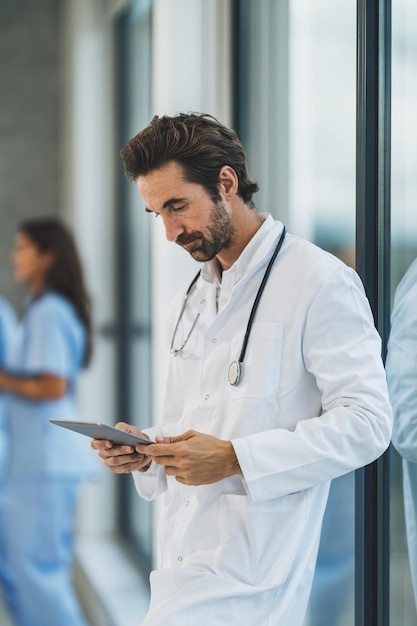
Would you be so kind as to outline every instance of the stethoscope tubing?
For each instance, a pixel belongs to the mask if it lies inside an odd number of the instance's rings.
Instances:
[[[248,343],[254,320],[259,304],[261,298],[274,263],[282,247],[286,234],[286,228],[284,225],[283,230],[277,245],[269,262],[255,298],[248,321],[246,330],[242,345],[241,352],[239,358],[239,363],[242,364],[245,356]]]
[[[242,369],[248,343],[256,313],[263,293],[271,271],[275,261],[283,245],[287,231],[284,225],[280,238],[269,261],[262,280],[257,292],[248,321],[238,361],[234,361],[230,364],[228,372],[228,379],[230,384],[234,386],[238,385],[240,381],[242,373]],[[175,327],[171,344],[171,355],[175,356],[180,353],[186,344],[196,324],[199,317],[199,312],[190,330],[179,349],[173,347],[176,334],[189,297],[201,273],[200,269],[191,282],[186,292],[180,314]]]
[[[184,312],[186,307],[187,302],[191,292],[201,273],[200,269],[191,282],[186,292],[180,313],[175,326],[171,342],[171,349],[170,347],[171,356],[176,356],[181,353],[193,331],[195,327],[200,316],[200,314],[198,313],[191,327],[191,328],[183,342],[179,348],[174,348],[174,342],[177,331]]]

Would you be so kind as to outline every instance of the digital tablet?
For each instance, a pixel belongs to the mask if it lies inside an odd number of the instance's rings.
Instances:
[[[129,445],[134,447],[139,444],[143,444],[148,445],[154,442],[145,438],[99,422],[92,422],[71,420],[55,419],[49,419],[51,423],[55,424],[95,439],[106,440],[110,441],[118,445]]]

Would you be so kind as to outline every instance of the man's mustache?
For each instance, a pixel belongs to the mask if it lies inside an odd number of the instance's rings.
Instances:
[[[176,243],[180,245],[186,245],[198,239],[202,239],[203,238],[203,234],[201,232],[197,231],[189,234],[183,233],[179,235],[176,239]]]

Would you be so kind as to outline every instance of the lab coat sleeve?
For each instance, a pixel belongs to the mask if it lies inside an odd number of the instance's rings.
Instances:
[[[390,394],[394,415],[393,438],[393,445],[404,459],[417,463],[417,288],[414,283],[394,305],[391,331],[388,345],[387,368],[387,374]]]
[[[389,445],[392,423],[385,373],[380,354],[381,345],[379,336],[375,329],[370,308],[359,279],[349,268],[343,267],[332,273],[322,286],[310,305],[305,321],[302,352],[306,370],[314,377],[321,396],[322,411],[320,415],[307,419],[303,415],[297,416],[297,425],[293,431],[279,428],[232,440],[244,477],[244,485],[252,501],[262,501],[302,490],[337,477],[371,462],[380,456]]]
[[[146,500],[150,501],[156,498],[165,492],[167,487],[167,477],[164,471],[164,468],[152,462],[149,468],[146,472],[135,471],[131,473],[133,478],[136,490],[139,496]],[[162,431],[160,427],[152,427],[143,431],[150,439],[154,440],[157,435],[161,435]]]

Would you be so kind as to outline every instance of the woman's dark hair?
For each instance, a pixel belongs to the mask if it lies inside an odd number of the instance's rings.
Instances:
[[[47,217],[48,218],[29,219],[22,222],[18,227],[18,232],[25,234],[42,253],[52,253],[53,261],[46,277],[45,289],[49,289],[67,298],[72,304],[85,328],[87,337],[84,365],[88,366],[92,355],[92,336],[91,303],[85,285],[82,264],[73,237],[67,228],[57,218]]]
[[[134,180],[173,161],[181,164],[184,174],[185,180],[202,185],[214,200],[219,200],[219,172],[223,166],[228,165],[234,169],[238,177],[238,194],[244,202],[253,207],[252,196],[258,189],[258,185],[249,177],[245,152],[242,145],[234,131],[224,126],[211,115],[190,113],[174,116],[154,116],[150,124],[136,135],[120,152],[127,177]]]

